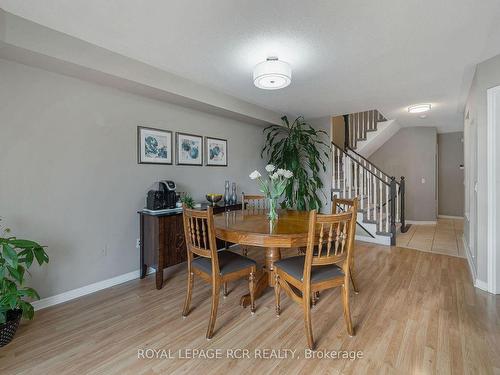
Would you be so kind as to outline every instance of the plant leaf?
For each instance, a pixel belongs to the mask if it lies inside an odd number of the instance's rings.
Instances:
[[[7,269],[9,273],[19,285],[23,283],[24,269],[22,266],[18,265],[17,268],[12,268],[14,267],[7,266]]]
[[[7,264],[14,268],[17,268],[18,260],[18,256],[16,252],[12,246],[7,243],[3,243],[2,246],[2,254]]]
[[[30,240],[20,239],[14,239],[9,242],[14,246],[14,247],[24,249],[30,248],[41,247],[38,243]]]
[[[43,248],[39,247],[41,248],[34,248],[33,251],[35,257],[40,266],[41,265],[45,262],[48,263],[49,260],[48,256],[43,249]]]

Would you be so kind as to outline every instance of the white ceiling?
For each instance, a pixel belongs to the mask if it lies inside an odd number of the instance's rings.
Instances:
[[[197,1],[175,0],[71,0],[0,0],[0,7],[7,11],[49,27],[262,106],[283,113],[300,114],[313,118],[377,108],[389,118],[396,118],[405,126],[436,126],[441,132],[461,129],[463,108],[476,64],[500,53],[500,0],[361,0],[357,1],[323,0],[201,0]],[[293,69],[292,85],[284,89],[275,91],[258,90],[252,83],[252,66],[272,55],[289,62]],[[406,106],[421,102],[431,102],[434,108],[425,120],[406,113]]]

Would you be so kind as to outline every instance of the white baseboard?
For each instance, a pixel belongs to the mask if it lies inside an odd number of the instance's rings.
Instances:
[[[420,221],[410,220],[406,220],[405,222],[406,224],[421,225],[430,225],[437,224],[437,221]]]
[[[464,217],[463,216],[459,216],[443,215],[438,215],[438,218],[453,219],[464,219]]]
[[[475,287],[484,291],[488,292],[488,283],[478,279],[477,276],[476,271],[473,265],[471,252],[469,247],[465,239],[465,236],[462,235],[462,240],[466,255],[467,262],[469,266],[469,269],[471,273],[471,277],[473,282],[474,287]]]
[[[471,252],[464,235],[462,235],[462,240],[466,255],[467,263],[468,261],[469,268],[473,282],[475,285],[476,275],[476,271],[473,265]]]
[[[374,243],[383,245],[390,246],[390,239],[392,239],[388,236],[377,236],[374,238],[367,236],[365,236],[355,235],[355,240],[363,242]]]
[[[122,283],[136,279],[140,277],[140,271],[138,270],[91,284],[56,295],[32,302],[32,304],[35,310],[39,310],[45,308],[71,300],[76,298],[102,290]],[[149,267],[147,273],[148,274],[155,272],[155,269]]]
[[[489,292],[488,287],[488,283],[478,279],[476,279],[474,283],[474,286],[477,288],[482,290],[486,292]]]

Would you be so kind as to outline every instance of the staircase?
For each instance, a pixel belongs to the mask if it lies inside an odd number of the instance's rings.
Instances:
[[[341,198],[352,199],[356,197],[360,199],[357,218],[358,226],[357,239],[365,241],[388,245],[395,245],[398,229],[405,233],[408,228],[405,223],[404,207],[405,191],[405,181],[403,176],[398,180],[393,176],[387,174],[355,150],[360,144],[368,138],[368,134],[379,130],[379,124],[388,122],[378,111],[373,110],[344,116],[345,126],[345,141],[344,148],[332,142],[332,160],[333,164],[332,187],[332,199],[335,194]]]
[[[387,120],[381,113],[376,110],[372,110],[344,116],[346,138],[345,147],[355,150],[359,154],[366,158],[368,157],[394,135],[400,128],[399,123],[394,120]]]

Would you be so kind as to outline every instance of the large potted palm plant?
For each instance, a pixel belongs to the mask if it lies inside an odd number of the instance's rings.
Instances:
[[[39,295],[34,289],[24,286],[26,272],[31,266],[35,259],[40,266],[44,263],[48,263],[49,259],[43,247],[36,242],[10,236],[10,230],[0,226],[0,347],[8,344],[13,338],[19,325],[21,318],[32,319],[34,315],[34,309],[27,299],[39,299]]]
[[[301,210],[320,209],[322,205],[318,193],[324,185],[320,176],[321,171],[326,172],[325,160],[329,160],[330,146],[325,142],[326,132],[322,130],[316,130],[306,122],[302,116],[298,117],[291,124],[285,115],[281,119],[285,126],[272,125],[264,129],[265,143],[261,153],[261,157],[267,156],[268,162],[293,173],[292,183],[288,184],[285,190],[282,206]]]

